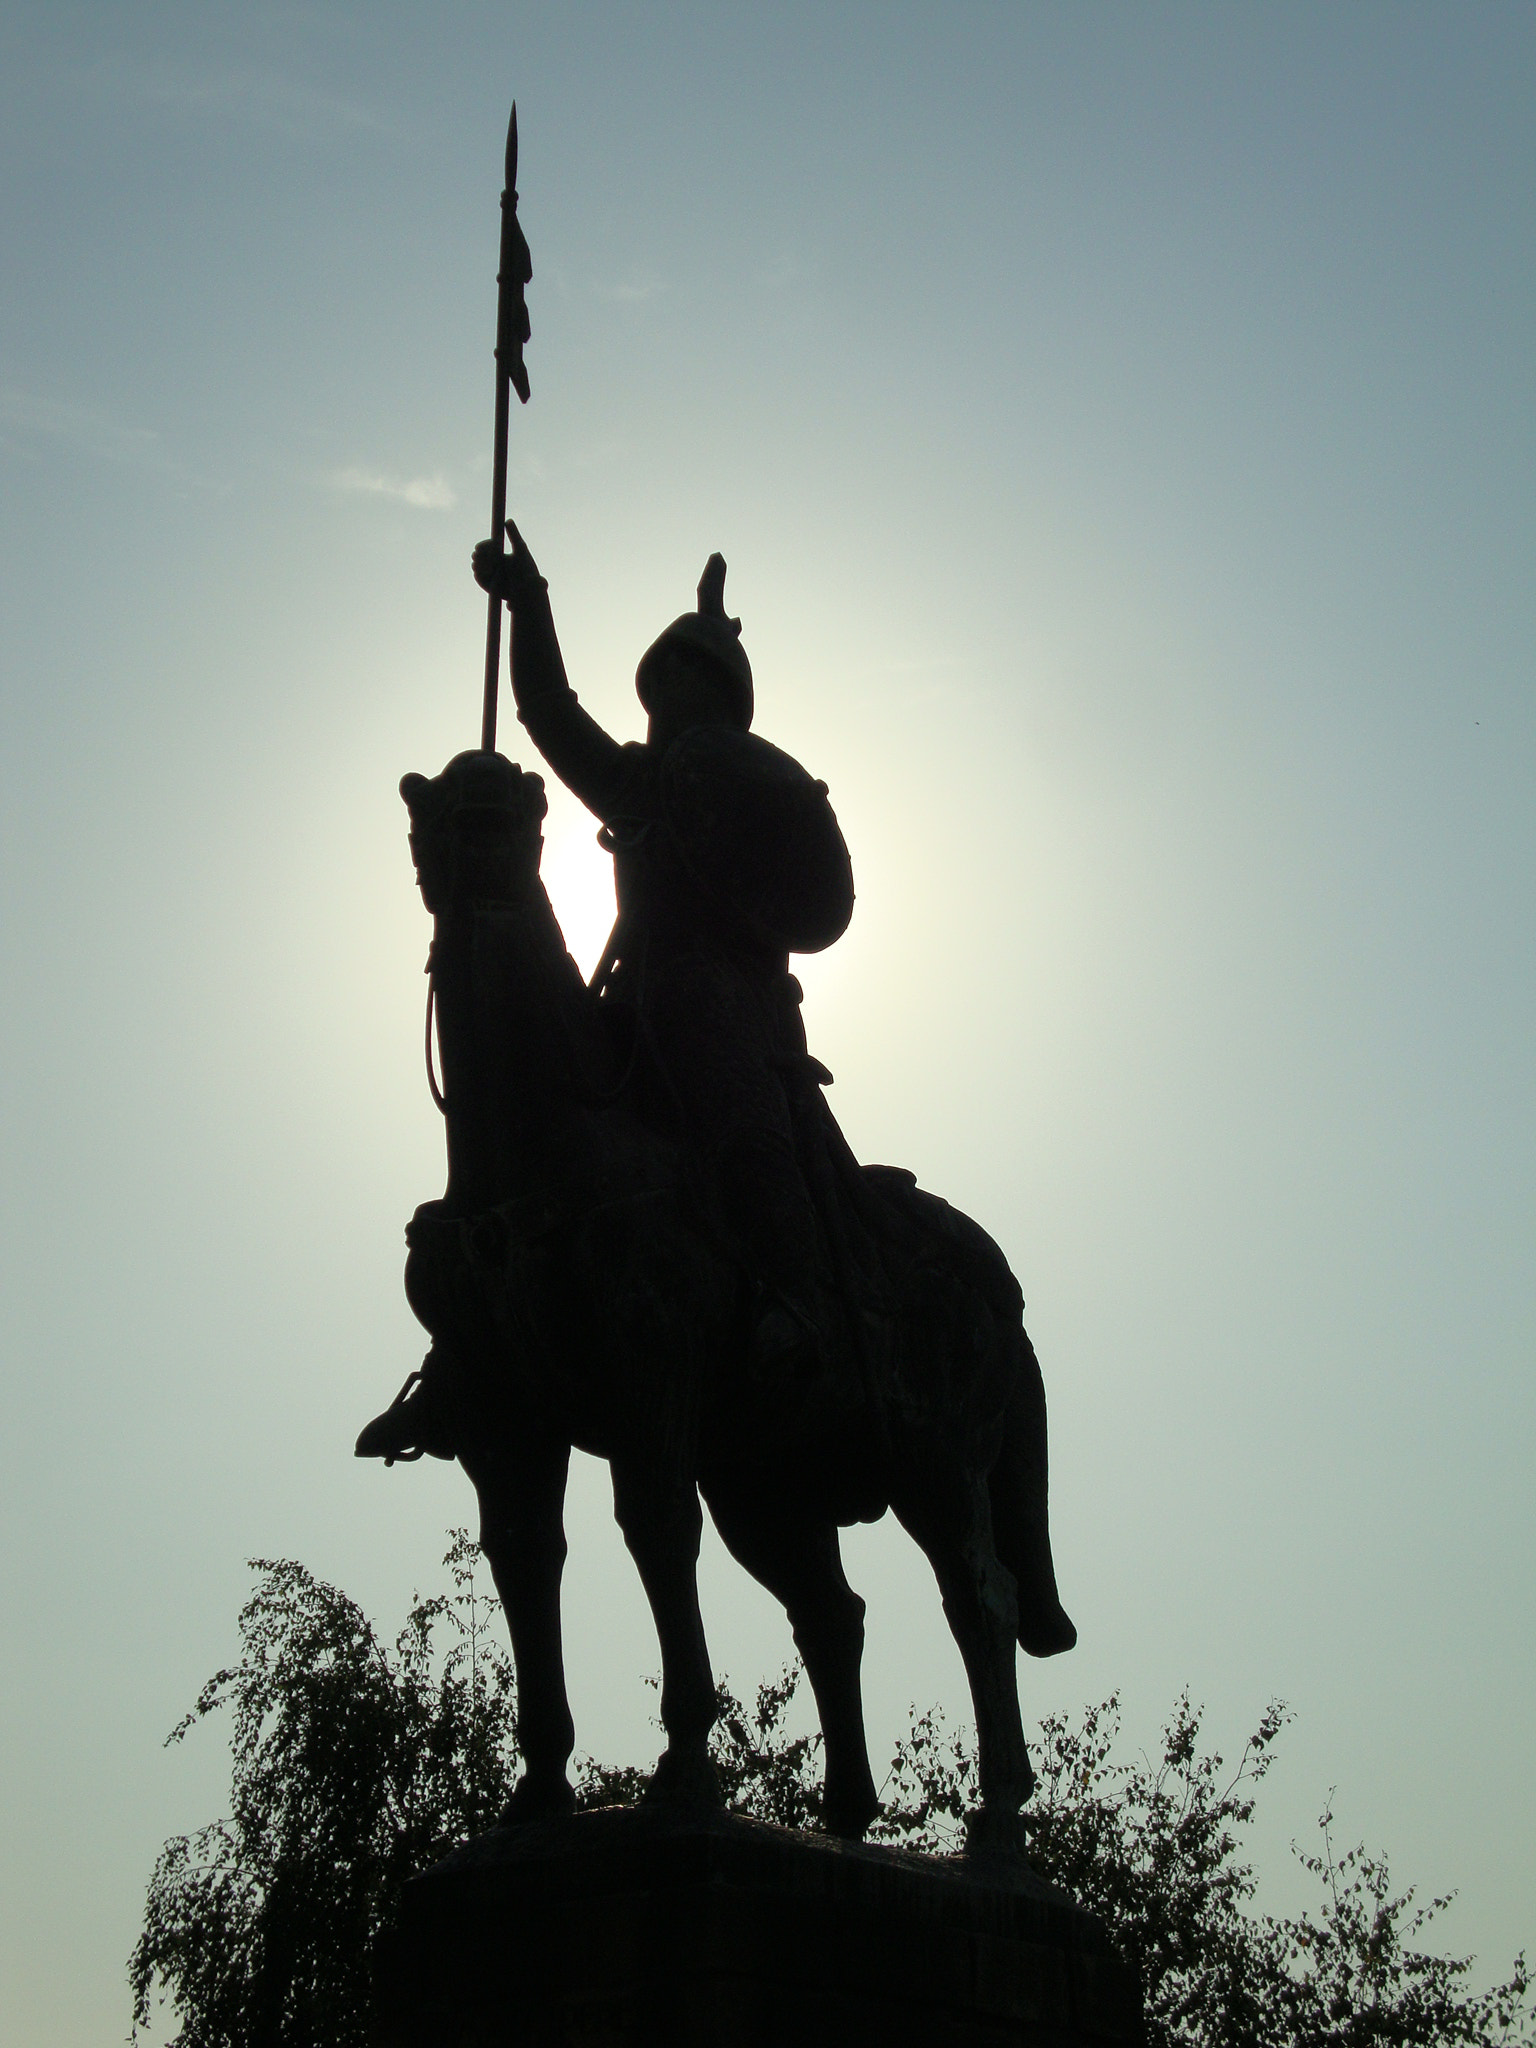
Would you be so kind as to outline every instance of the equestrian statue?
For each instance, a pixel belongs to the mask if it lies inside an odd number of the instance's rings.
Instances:
[[[864,1606],[841,1569],[838,1528],[893,1512],[930,1559],[975,1702],[981,1806],[969,1833],[976,1848],[1016,1850],[1032,1776],[1018,1706],[1015,1646],[1048,1657],[1076,1641],[1057,1594],[1048,1530],[1045,1396],[1014,1275],[986,1232],[898,1168],[859,1164],[825,1100],[830,1075],[809,1052],[790,957],[833,944],[853,913],[852,867],[824,785],[753,731],[753,671],[724,601],[725,561],[710,556],[693,610],[669,625],[638,663],[645,740],[620,745],[585,712],[567,680],[545,581],[511,522],[472,559],[494,614],[511,611],[510,676],[519,719],[545,762],[596,816],[615,867],[617,923],[590,983],[572,962],[539,875],[545,784],[488,745],[402,783],[419,886],[433,919],[427,1050],[436,1036],[449,1163],[445,1195],[419,1208],[407,1232],[406,1295],[432,1341],[421,1370],[357,1441],[359,1456],[457,1458],[478,1491],[482,1540],[511,1630],[524,1770],[504,1819],[508,1826],[570,1812],[573,1733],[560,1647],[563,1502],[571,1447],[608,1460],[618,1521],[649,1598],[661,1647],[663,1750],[649,1798],[703,1808],[721,1798],[707,1751],[717,1696],[695,1586],[703,1498],[730,1553],[785,1605],[824,1732],[823,1827],[857,1839],[878,1813],[859,1694]]]

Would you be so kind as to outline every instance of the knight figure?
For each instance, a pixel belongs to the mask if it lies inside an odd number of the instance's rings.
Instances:
[[[808,1053],[789,953],[821,951],[845,931],[854,906],[850,860],[825,789],[788,756],[752,733],[754,683],[738,620],[725,615],[723,556],[711,554],[698,585],[697,609],[675,619],[641,656],[634,683],[648,722],[644,741],[619,743],[584,710],[566,675],[545,580],[512,521],[510,554],[488,539],[475,548],[471,566],[482,588],[503,598],[512,616],[509,670],[519,719],[548,765],[600,822],[599,841],[614,859],[617,921],[590,984],[633,1106],[678,1145],[705,1212],[718,1218],[751,1294],[744,1368],[764,1390],[816,1373],[826,1363],[831,1280],[803,1163],[828,1115],[816,1091],[830,1076]],[[430,1380],[418,1382],[365,1433],[366,1455],[452,1454],[434,1422]]]

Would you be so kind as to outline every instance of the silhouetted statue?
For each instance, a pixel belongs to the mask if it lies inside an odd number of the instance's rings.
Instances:
[[[864,1606],[842,1575],[837,1526],[894,1512],[931,1559],[976,1705],[982,1809],[972,1839],[1010,1848],[1032,1780],[1019,1714],[1014,1642],[1043,1657],[1076,1641],[1057,1596],[1048,1535],[1045,1398],[1014,1275],[986,1233],[897,1168],[859,1166],[821,1093],[830,1075],[808,1054],[789,957],[835,941],[853,910],[852,869],[823,784],[752,733],[752,670],[723,602],[724,560],[710,557],[695,612],[673,622],[641,659],[635,685],[650,720],[644,744],[618,745],[582,710],[566,678],[543,578],[512,527],[513,553],[477,548],[475,575],[512,608],[511,676],[520,718],[548,763],[600,819],[616,865],[618,922],[590,987],[571,961],[539,877],[544,784],[495,753],[460,754],[437,778],[404,778],[418,880],[435,924],[430,966],[450,1164],[445,1198],[421,1207],[408,1230],[407,1297],[434,1341],[421,1372],[358,1440],[359,1455],[458,1457],[479,1492],[484,1544],[509,1621],[518,1675],[523,1776],[508,1821],[569,1812],[572,1731],[559,1636],[564,1487],[572,1445],[610,1461],[617,1516],[651,1602],[661,1645],[665,1747],[650,1796],[717,1802],[706,1746],[716,1699],[695,1592],[701,1493],[730,1551],[786,1606],[825,1734],[824,1825],[858,1837],[877,1812],[859,1698]]]

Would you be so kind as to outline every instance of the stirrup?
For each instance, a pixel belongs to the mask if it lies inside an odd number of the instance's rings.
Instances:
[[[415,1462],[428,1453],[441,1458],[452,1458],[455,1452],[432,1441],[432,1417],[421,1413],[431,1397],[414,1391],[425,1384],[424,1370],[418,1369],[409,1375],[389,1408],[366,1425],[357,1439],[354,1454],[359,1457],[383,1457],[387,1469],[396,1462]],[[424,1421],[427,1428],[418,1430]]]

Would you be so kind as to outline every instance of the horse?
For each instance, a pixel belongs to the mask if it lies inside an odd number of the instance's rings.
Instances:
[[[788,1077],[838,1302],[827,1367],[783,1385],[751,1368],[741,1254],[723,1233],[685,1146],[644,1105],[611,1018],[570,957],[541,878],[543,780],[497,754],[472,753],[402,782],[419,887],[435,925],[429,962],[428,1065],[435,1021],[449,1167],[444,1197],[421,1206],[407,1228],[406,1297],[433,1341],[426,1362],[444,1455],[455,1454],[478,1494],[482,1544],[510,1627],[523,1771],[504,1819],[511,1825],[570,1813],[573,1731],[560,1646],[564,1492],[573,1446],[609,1462],[616,1516],[652,1609],[662,1660],[660,1714],[666,1742],[646,1796],[685,1807],[719,1804],[708,1744],[717,1700],[695,1583],[704,1501],[730,1554],[784,1605],[824,1735],[823,1828],[860,1838],[880,1810],[866,1746],[860,1686],[864,1604],[844,1577],[838,1528],[892,1511],[930,1559],[975,1704],[980,1807],[967,1826],[973,1847],[1015,1853],[1033,1777],[1019,1712],[1015,1644],[1040,1657],[1070,1648],[1077,1636],[1058,1599],[1047,1524],[1045,1394],[1013,1273],[989,1236],[898,1168],[859,1166],[824,1102],[825,1071],[806,1055]]]

